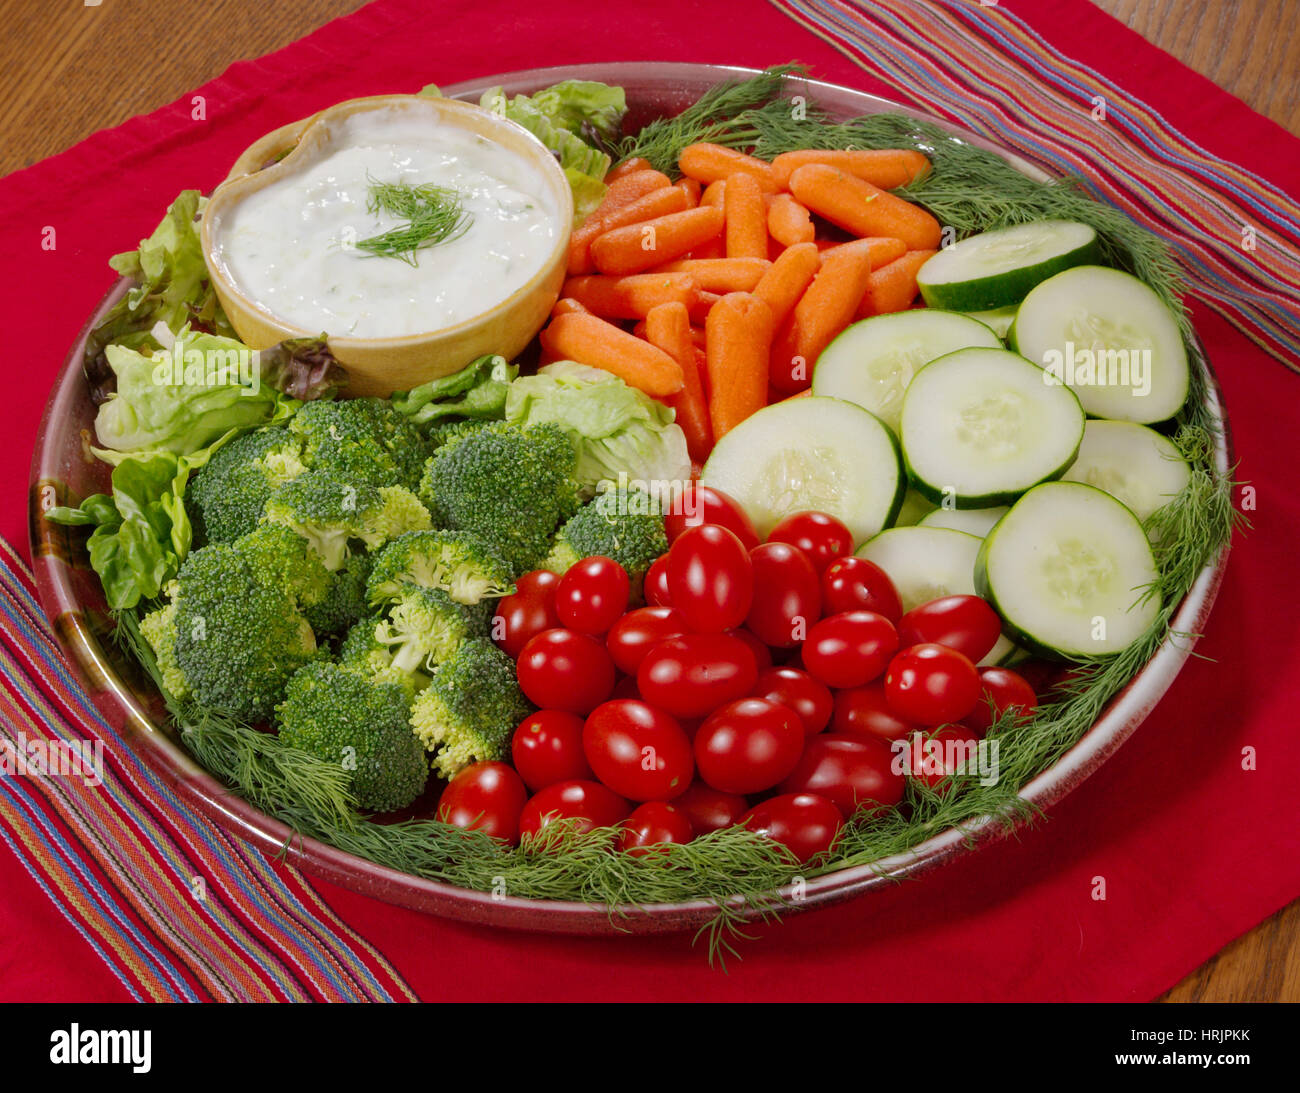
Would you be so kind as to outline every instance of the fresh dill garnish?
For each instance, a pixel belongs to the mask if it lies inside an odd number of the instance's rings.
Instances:
[[[406,223],[390,230],[358,241],[356,247],[373,255],[398,258],[414,266],[417,262],[417,251],[453,240],[464,234],[472,224],[473,216],[464,209],[462,196],[456,189],[429,184],[413,185],[407,181],[383,182],[369,179],[367,210],[373,217],[385,213],[404,219]]]

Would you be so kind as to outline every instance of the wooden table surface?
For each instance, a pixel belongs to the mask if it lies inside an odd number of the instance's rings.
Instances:
[[[52,4],[45,0],[0,0],[0,25],[6,29],[0,47],[0,176],[65,149],[90,133],[166,103],[219,74],[229,63],[272,51],[363,5],[357,0],[276,0],[264,4],[239,0],[213,0],[184,4],[184,14],[159,14],[162,4],[105,0]],[[1107,11],[1292,132],[1300,135],[1300,0],[1092,0]],[[1234,942],[1164,996],[1169,1001],[1300,1001],[1300,905],[1297,901]],[[162,30],[166,48],[141,50],[141,43],[155,41]]]

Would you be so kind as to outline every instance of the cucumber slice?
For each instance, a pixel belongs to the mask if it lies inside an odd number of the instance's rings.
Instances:
[[[1008,510],[1007,505],[983,509],[968,509],[938,508],[928,514],[919,522],[920,526],[947,528],[967,533],[981,539],[985,537],[997,522]]]
[[[1073,388],[1089,416],[1147,424],[1171,418],[1183,405],[1188,397],[1189,371],[1185,347],[1175,315],[1148,285],[1122,271],[1096,266],[1079,266],[1048,279],[1031,291],[1021,305],[1009,335],[1011,347]]]
[[[925,365],[909,386],[904,401],[900,434],[908,473],[914,488],[937,502],[958,508],[985,508],[1008,504],[1034,484],[1061,476],[1074,460],[1083,432],[1085,417],[1078,401],[1065,386],[1050,382],[1042,369],[1014,353],[1001,349],[962,349]]]
[[[813,371],[812,394],[845,399],[869,410],[897,432],[904,393],[915,374],[929,361],[955,350],[970,346],[1002,347],[998,337],[989,328],[971,318],[946,311],[918,309],[868,318],[843,330],[820,355]]]
[[[1028,491],[984,539],[975,568],[975,589],[996,607],[1015,643],[1042,655],[1069,658],[1107,656],[1123,650],[1153,624],[1160,606],[1153,596],[1139,603],[1144,588],[1158,576],[1150,545],[1135,514],[1108,494],[1091,486],[1074,482],[1050,482]]]
[[[906,484],[894,435],[875,417],[852,402],[823,397],[809,397],[778,403],[760,410],[725,435],[716,445],[701,474],[700,481],[725,492],[741,504],[764,539],[781,518],[795,511],[814,510],[829,513],[844,522],[858,542],[868,539],[890,523],[899,509]]]
[[[1148,427],[1126,422],[1091,420],[1085,424],[1084,436],[1075,462],[1063,476],[1063,480],[1082,482],[1103,490],[1127,506],[1143,522],[1154,512],[1172,500],[1188,485],[1191,469],[1172,442]]]
[[[913,526],[922,522],[925,516],[935,510],[935,503],[909,487],[905,493],[902,504],[898,513],[892,523],[892,527],[902,527]]]
[[[1005,342],[1018,310],[1018,303],[1001,308],[963,313],[968,317],[975,320],[991,328],[999,338]]]
[[[1060,220],[1044,220],[978,233],[942,250],[923,264],[917,274],[918,288],[928,306],[963,311],[975,311],[995,309],[1018,303],[1040,282],[1071,267],[1098,262],[1100,254],[1095,230],[1086,224]]]

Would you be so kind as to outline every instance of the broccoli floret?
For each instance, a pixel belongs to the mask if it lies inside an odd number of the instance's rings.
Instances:
[[[283,426],[269,426],[240,436],[217,449],[188,489],[188,498],[193,502],[192,513],[207,542],[232,541],[254,530],[270,497],[276,488],[307,470],[301,459],[302,440]]]
[[[546,556],[555,528],[576,511],[578,503],[577,486],[573,476],[577,455],[563,431],[551,424],[525,426],[496,422],[445,439],[428,461],[419,492],[439,526],[478,534],[494,546],[517,574],[535,567]]]
[[[380,641],[377,635],[383,620],[381,616],[375,615],[362,618],[352,625],[340,647],[339,654],[340,662],[346,667],[372,680],[391,682],[401,685],[411,697],[428,685],[429,676],[420,670],[404,671],[394,666],[394,652],[397,647]]]
[[[175,694],[252,722],[269,716],[282,696],[286,682],[298,668],[318,654],[315,637],[292,594],[279,585],[268,583],[268,573],[232,544],[215,543],[188,554],[169,590],[171,604],[147,619],[146,635]]]
[[[367,590],[369,603],[376,606],[397,601],[410,586],[441,589],[457,602],[474,605],[487,597],[498,597],[508,594],[512,588],[512,573],[504,558],[487,542],[473,533],[442,530],[409,533],[391,541],[376,555]]]
[[[472,605],[457,603],[444,590],[411,585],[405,587],[401,595],[389,608],[376,627],[375,640],[392,648],[392,666],[403,672],[412,672],[444,662],[467,640],[488,636],[489,604],[485,601]]]
[[[329,570],[339,570],[350,555],[349,540],[360,540],[369,549],[374,549],[391,539],[410,531],[428,530],[431,525],[429,513],[414,494],[400,486],[376,487],[342,478],[327,470],[313,469],[277,489],[266,505],[264,521],[285,525],[307,540]]]
[[[598,555],[611,558],[622,565],[631,578],[634,596],[639,594],[644,575],[652,562],[667,551],[668,545],[660,504],[645,491],[621,487],[600,494],[566,522],[557,535],[551,551],[542,567],[562,574],[580,559]]]
[[[412,706],[411,723],[416,735],[430,751],[439,749],[432,762],[436,770],[447,778],[475,761],[498,760],[505,758],[513,732],[530,708],[518,686],[513,660],[487,640],[467,641],[437,670],[429,686],[417,696]]]
[[[445,443],[473,433],[487,426],[488,422],[481,420],[463,420],[439,425],[431,429],[428,434],[426,440],[431,451],[435,451]]]
[[[305,462],[310,468],[329,470],[344,479],[373,486],[400,485],[415,491],[429,450],[419,430],[387,400],[376,398],[356,398],[333,401],[314,401],[304,404],[291,420],[288,429],[303,440]]]
[[[299,669],[288,682],[283,702],[275,709],[280,723],[280,741],[331,762],[338,762],[352,772],[352,789],[361,808],[384,812],[408,806],[426,787],[429,769],[423,749],[410,724],[410,695],[398,684],[370,679],[331,661],[317,660]]]
[[[280,524],[262,524],[254,531],[229,544],[248,561],[260,583],[281,588],[290,594],[301,608],[312,609],[328,596],[333,577],[307,541],[288,527]]]
[[[318,635],[341,634],[367,613],[366,588],[372,569],[374,555],[359,553],[349,557],[338,571],[328,575],[328,585],[321,599],[305,608],[306,617]]]

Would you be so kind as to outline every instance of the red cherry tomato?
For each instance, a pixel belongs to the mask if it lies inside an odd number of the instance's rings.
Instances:
[[[512,762],[529,789],[535,792],[555,782],[594,778],[583,751],[582,740],[583,720],[574,714],[558,710],[540,710],[526,717],[516,729],[511,743]]]
[[[663,554],[652,563],[646,573],[644,581],[644,597],[648,605],[662,607],[671,605],[671,597],[668,590],[667,581],[667,554]]]
[[[965,655],[942,645],[929,643],[912,646],[897,654],[890,663],[884,679],[884,690],[890,709],[900,717],[928,726],[959,721],[973,711],[980,692],[979,678],[974,665]]]
[[[753,596],[745,626],[770,647],[789,648],[799,644],[820,616],[821,594],[817,572],[805,553],[794,545],[783,542],[769,542],[753,549],[750,553],[753,575]]]
[[[1016,672],[1003,667],[991,667],[979,670],[981,694],[973,711],[963,720],[963,724],[982,736],[1001,716],[1007,709],[1016,708],[1020,710],[1018,720],[1031,716],[1038,706],[1037,698],[1033,689],[1025,679]]]
[[[781,666],[761,672],[751,692],[751,696],[765,699],[792,710],[798,716],[807,737],[822,732],[830,720],[834,706],[831,692],[825,685],[802,670]]]
[[[852,555],[854,547],[852,534],[842,521],[822,512],[803,511],[791,514],[782,519],[768,536],[768,542],[786,542],[797,546],[806,554],[819,575],[837,558]]]
[[[641,700],[613,700],[598,706],[587,718],[583,731],[583,750],[598,780],[624,797],[634,801],[669,800],[683,792],[694,775],[691,741],[677,721],[669,714]]]
[[[665,531],[671,544],[688,528],[711,524],[719,525],[731,530],[748,550],[758,545],[760,540],[752,522],[739,503],[721,491],[692,481],[675,497],[665,518]]]
[[[602,643],[591,636],[564,629],[550,629],[535,636],[524,646],[517,663],[518,682],[523,693],[535,706],[585,715],[608,698],[613,689],[615,680],[614,664]]]
[[[602,556],[591,556],[578,561],[563,574],[556,589],[556,609],[563,624],[572,630],[595,635],[604,635],[627,610],[630,591],[630,579],[625,569],[612,559]]]
[[[940,789],[940,785],[952,775],[958,773],[975,774],[978,770],[977,748],[980,741],[979,736],[964,725],[947,725],[930,733],[924,738],[914,737],[906,758],[912,778],[946,794],[954,785],[950,781]]]
[[[534,570],[519,577],[515,582],[516,592],[498,601],[491,633],[498,646],[513,658],[517,659],[524,646],[533,636],[545,630],[561,627],[561,622],[556,609],[555,596],[560,577],[550,570]]]
[[[500,762],[479,762],[462,769],[448,782],[439,799],[436,814],[438,820],[462,828],[482,831],[510,845],[516,844],[519,838],[521,814],[527,798],[525,786],[518,773],[507,764]]]
[[[673,806],[685,814],[689,819],[696,836],[731,826],[738,823],[749,807],[745,798],[737,794],[730,794],[717,790],[697,779],[687,789],[682,795],[674,799]]]
[[[787,794],[768,799],[751,809],[741,820],[745,826],[786,846],[800,862],[806,862],[830,849],[843,824],[841,811],[827,798],[814,794]]]
[[[976,663],[990,652],[1001,634],[1001,621],[996,611],[982,598],[972,595],[951,595],[923,603],[904,614],[897,626],[902,647],[926,643],[935,643],[957,650]]]
[[[887,701],[882,682],[876,681],[861,687],[839,690],[835,696],[834,714],[831,731],[836,734],[889,741],[902,739],[923,728],[920,724],[903,719],[893,712]]]
[[[660,642],[643,659],[637,674],[638,689],[645,700],[678,717],[691,718],[704,716],[721,705],[747,694],[758,676],[753,653],[743,639],[727,634],[689,634]]]
[[[668,556],[668,588],[672,603],[692,630],[699,632],[720,632],[742,625],[749,611],[753,590],[753,574],[749,554],[735,534],[720,525],[707,524],[685,530],[673,544]]]
[[[743,627],[728,629],[725,633],[742,641],[750,648],[754,655],[757,668],[760,672],[772,666],[773,661],[771,649],[755,634]]]
[[[584,833],[598,827],[613,827],[621,823],[630,814],[630,804],[610,789],[596,782],[583,780],[574,780],[549,785],[530,798],[523,807],[519,822],[520,835],[535,835],[550,823],[560,819],[577,819],[582,821],[575,825],[577,831]]]
[[[618,680],[610,696],[611,699],[641,699],[635,676],[625,676]]]
[[[801,650],[804,666],[809,673],[830,687],[843,688],[860,686],[878,677],[885,669],[891,657],[898,649],[898,636],[891,623],[881,615],[867,611],[855,611],[831,616],[820,621],[811,628]]]
[[[838,558],[830,563],[822,573],[821,582],[824,612],[831,614],[862,610],[874,611],[896,624],[903,614],[901,600],[891,580],[883,569],[866,559],[849,556]]]
[[[805,733],[798,717],[792,710],[764,699],[747,698],[724,705],[707,718],[697,733],[694,742],[695,760],[701,779],[714,788],[727,793],[744,794],[757,793],[775,786],[795,768],[803,749]]]
[[[906,777],[894,767],[894,753],[890,746],[881,740],[825,734],[810,738],[796,768],[778,787],[778,793],[815,793],[831,800],[847,820],[860,807],[872,802],[866,814],[876,815],[896,806],[903,797]]]
[[[665,802],[655,801],[639,805],[624,822],[620,845],[623,850],[636,856],[654,852],[665,844],[685,844],[695,836],[692,824],[685,813]]]
[[[609,630],[605,645],[619,670],[634,676],[641,662],[653,647],[661,641],[687,633],[687,629],[679,614],[672,607],[644,607],[629,612],[616,621]]]

